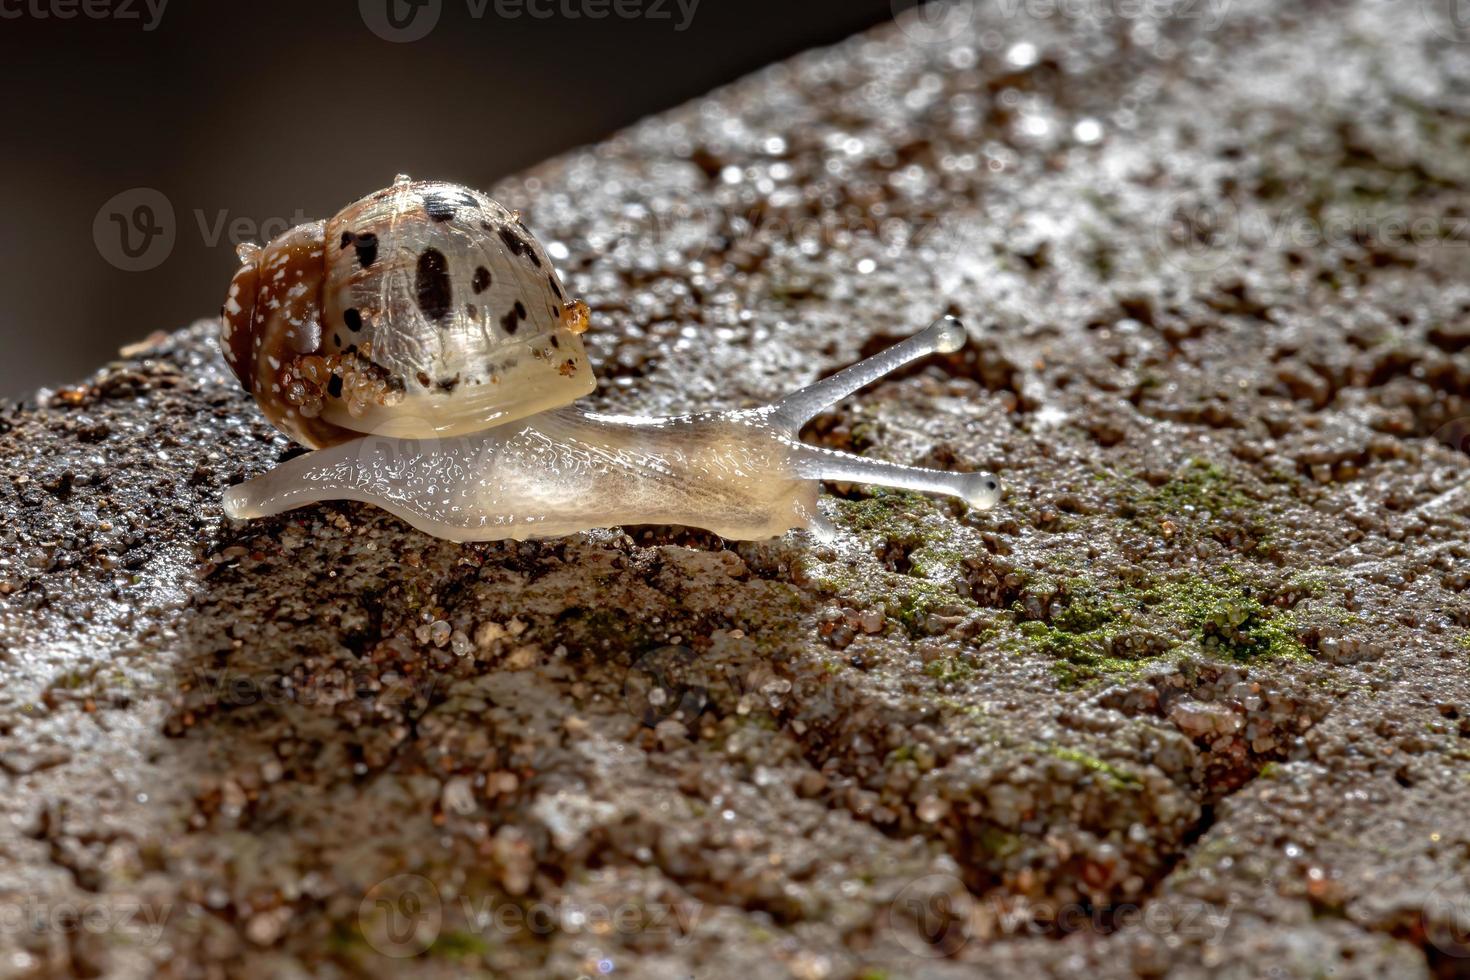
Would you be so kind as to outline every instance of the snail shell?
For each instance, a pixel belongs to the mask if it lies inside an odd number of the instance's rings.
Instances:
[[[473,189],[447,182],[413,181],[401,175],[390,187],[363,198],[330,219],[296,226],[263,247],[240,246],[240,262],[221,313],[221,345],[228,364],[274,425],[313,449],[337,444],[366,433],[413,438],[445,437],[475,431],[571,403],[597,386],[579,335],[587,328],[586,304],[569,299],[546,253],[514,213]]]

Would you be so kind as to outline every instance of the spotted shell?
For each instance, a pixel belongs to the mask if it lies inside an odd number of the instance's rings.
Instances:
[[[585,303],[571,301],[544,251],[516,215],[479,192],[459,185],[399,177],[390,187],[363,198],[330,219],[297,226],[263,247],[245,246],[221,314],[221,345],[228,364],[274,425],[303,444],[320,449],[367,433],[416,438],[442,437],[475,431],[569,403],[597,386],[580,337],[588,323]]]

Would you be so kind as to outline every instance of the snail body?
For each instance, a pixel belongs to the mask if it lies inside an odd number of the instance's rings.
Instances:
[[[389,190],[365,199],[329,221],[299,226],[258,251],[245,251],[222,315],[222,344],[228,362],[277,427],[315,450],[225,492],[224,509],[233,519],[266,516],[322,500],[353,499],[378,505],[431,535],[458,541],[559,536],[604,526],[661,522],[702,527],[731,539],[764,539],[798,527],[826,532],[816,505],[822,479],[890,486],[955,496],[982,510],[999,500],[994,476],[907,467],[801,444],[796,435],[806,420],[864,385],[927,353],[957,351],[967,338],[962,324],[950,317],[868,359],[762,408],[669,417],[614,416],[586,411],[572,403],[596,386],[579,337],[587,322],[586,306],[569,300],[542,248],[511,213],[467,188],[399,179]],[[358,254],[366,234],[373,261],[363,264]]]

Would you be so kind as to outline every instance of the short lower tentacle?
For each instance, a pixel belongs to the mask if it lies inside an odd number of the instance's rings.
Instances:
[[[806,478],[859,483],[959,497],[975,509],[989,509],[998,502],[1000,495],[999,482],[993,475],[985,472],[965,473],[932,470],[861,457],[798,443],[800,448],[796,457],[797,474]]]

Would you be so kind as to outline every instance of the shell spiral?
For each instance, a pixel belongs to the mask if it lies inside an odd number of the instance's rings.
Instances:
[[[597,386],[580,337],[587,327],[586,304],[570,300],[545,251],[515,215],[480,192],[457,184],[397,178],[392,186],[361,199],[330,219],[297,226],[263,247],[245,246],[221,314],[221,344],[227,363],[273,424],[297,441],[317,449],[368,433],[419,438],[450,436],[483,429],[572,402]]]

